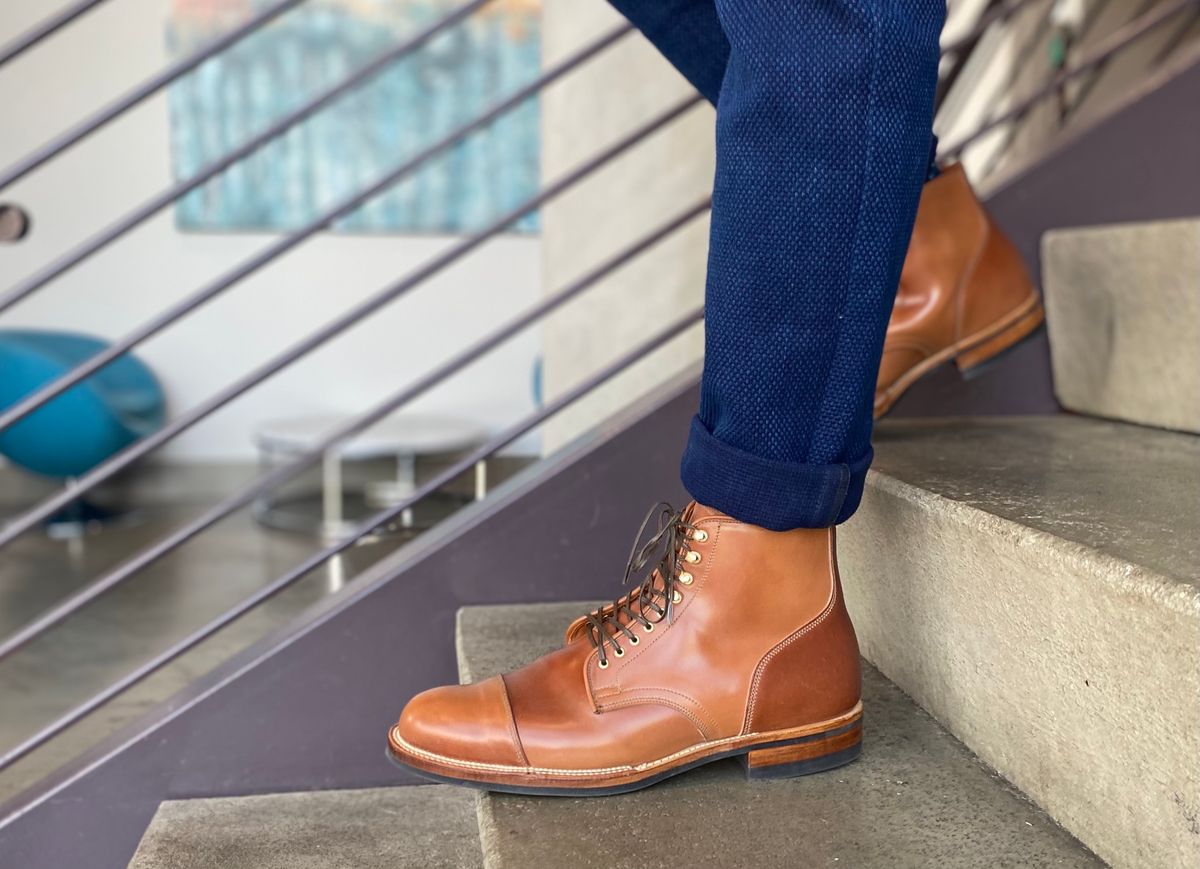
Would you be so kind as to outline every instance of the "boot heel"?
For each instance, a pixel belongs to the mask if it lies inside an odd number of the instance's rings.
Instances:
[[[836,728],[785,743],[751,751],[739,758],[749,779],[790,778],[824,771],[850,763],[860,755],[862,739],[862,720],[860,714],[857,718]]]
[[[992,336],[973,346],[958,353],[955,359],[955,363],[964,379],[970,379],[984,372],[990,363],[996,362],[1003,354],[1012,349],[1034,333],[1044,322],[1044,310],[1039,299],[1030,310]]]

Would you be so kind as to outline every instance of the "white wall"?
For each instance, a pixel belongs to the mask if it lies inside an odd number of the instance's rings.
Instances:
[[[543,268],[547,290],[565,285],[710,195],[714,165],[714,113],[707,103],[694,108],[610,164],[544,211]],[[702,303],[708,242],[707,216],[697,219],[617,271],[547,320],[545,328],[545,380],[547,396],[560,395]],[[543,175],[555,178],[695,92],[639,33],[625,37],[542,101]],[[549,449],[573,439],[625,405],[699,362],[703,354],[703,328],[698,324],[656,350],[548,424],[544,442]],[[543,0],[543,63],[555,63],[620,23],[620,16],[603,0]]]
[[[360,410],[395,390],[537,298],[540,293],[539,240],[513,236],[494,241],[475,256],[397,302],[184,435],[162,452],[168,458],[195,460],[236,460],[252,456],[251,432],[262,419],[319,412]],[[148,343],[138,352],[164,381],[173,413],[190,407],[332,317],[428,259],[455,239],[323,234]],[[0,161],[4,166],[168,63],[165,47],[167,0],[110,0],[66,31],[0,71]],[[0,201],[20,203],[33,215],[33,234],[20,244],[0,246],[0,288],[7,288],[171,182],[166,96],[157,96],[42,170],[0,193]],[[0,317],[0,327],[54,327],[116,337],[269,243],[275,236],[178,233],[169,209],[113,248],[86,263]],[[412,408],[464,415],[497,427],[531,410],[530,371],[541,341],[534,330],[416,404]],[[64,5],[66,0],[5,0],[0,5],[0,44]]]

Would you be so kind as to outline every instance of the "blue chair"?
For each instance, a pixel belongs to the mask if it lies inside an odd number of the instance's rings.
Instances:
[[[137,440],[161,428],[166,415],[163,389],[148,367],[128,353],[0,433],[0,454],[16,465],[41,476],[60,479],[79,476]],[[81,334],[36,330],[0,330],[0,409],[7,409],[107,346],[102,340]]]

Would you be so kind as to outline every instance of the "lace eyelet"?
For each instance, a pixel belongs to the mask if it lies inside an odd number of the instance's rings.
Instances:
[[[695,579],[691,573],[684,571],[679,574],[678,580],[684,585],[691,585]]]
[[[614,652],[615,657],[619,658],[623,657],[625,653],[623,649],[619,649]]]
[[[704,530],[698,529],[692,533],[693,539],[699,542],[705,542],[708,538],[708,533]]]
[[[682,602],[682,594],[678,590],[674,590],[672,594],[672,601],[674,604],[678,604]]]
[[[609,665],[607,660],[599,660],[598,665],[599,669],[607,669]]]
[[[654,629],[654,624],[648,622],[643,626],[645,633],[652,633]]]
[[[701,562],[702,556],[700,552],[694,550],[690,550],[685,557],[685,561],[691,564],[696,564]]]
[[[628,638],[629,643],[634,646],[638,645],[640,643],[640,639],[635,635]]]

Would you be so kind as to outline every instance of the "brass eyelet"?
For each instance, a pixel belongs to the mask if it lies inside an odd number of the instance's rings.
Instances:
[[[640,639],[635,635],[628,637],[630,644],[635,646],[640,643]]]
[[[693,539],[699,542],[705,542],[708,538],[708,534],[705,530],[701,529],[697,529],[692,535]]]
[[[654,623],[647,622],[644,626],[644,631],[647,633],[652,633],[654,629]]]
[[[678,604],[683,601],[682,594],[677,590],[673,590],[672,595],[672,603]]]
[[[687,554],[682,559],[689,564],[699,564],[700,560],[703,556],[694,549],[690,549]]]
[[[619,649],[614,652],[615,657],[619,658],[623,657],[625,653],[623,649]]]
[[[607,669],[609,665],[607,660],[599,660],[598,665],[599,669]]]
[[[685,571],[680,573],[678,579],[682,584],[687,585],[691,585],[695,579],[691,573]]]

